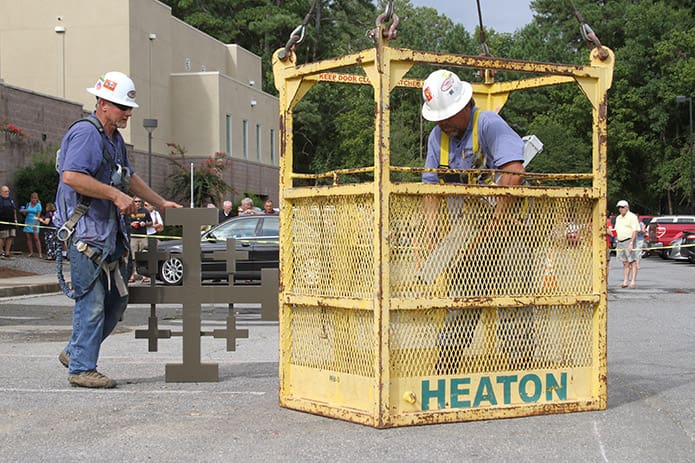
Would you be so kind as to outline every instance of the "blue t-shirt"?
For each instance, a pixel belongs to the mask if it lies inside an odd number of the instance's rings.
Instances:
[[[485,166],[473,166],[474,159],[472,133],[473,118],[471,117],[467,128],[462,138],[450,137],[449,148],[449,169],[469,169],[473,168],[496,169],[510,162],[517,161],[523,162],[523,142],[517,133],[495,112],[481,110],[478,119],[479,148],[486,156]],[[430,132],[425,167],[436,169],[440,164],[440,147],[442,131],[437,124]],[[439,183],[439,174],[425,172],[422,176],[422,182],[427,183]]]
[[[63,171],[74,171],[94,177],[104,160],[103,152],[103,137],[89,121],[83,121],[72,126],[63,138],[60,150],[59,163],[60,182],[58,188],[56,200],[57,213],[54,220],[58,228],[67,221],[80,200],[80,196],[73,189],[62,182]],[[77,223],[72,241],[80,240],[111,255],[116,245],[116,237],[120,237],[122,242],[127,242],[126,228],[124,219],[117,208],[109,199],[92,199],[86,213]],[[112,139],[108,139],[107,148],[115,163],[132,173],[132,169],[127,158],[125,144],[120,133],[115,130]],[[112,163],[105,162],[99,181],[110,184],[114,168]]]

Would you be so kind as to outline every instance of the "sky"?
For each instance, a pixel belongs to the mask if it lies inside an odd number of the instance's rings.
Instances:
[[[532,12],[529,7],[530,0],[480,0],[482,17],[484,26],[491,28],[498,32],[513,32],[532,21]],[[479,23],[476,0],[410,0],[414,6],[424,6],[434,8],[451,19],[456,23],[462,24],[467,31],[474,34],[475,28]]]

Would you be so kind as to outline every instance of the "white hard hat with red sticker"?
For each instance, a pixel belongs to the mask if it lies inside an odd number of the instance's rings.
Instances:
[[[100,76],[94,86],[86,89],[90,94],[114,103],[138,109],[139,105],[135,102],[136,92],[133,81],[126,74],[116,71],[112,71]]]
[[[429,75],[423,84],[423,99],[425,100],[422,109],[422,114],[425,119],[430,121],[437,122],[448,118],[456,114],[464,108],[472,98],[473,90],[471,84],[460,80],[457,75],[447,70],[437,70]]]

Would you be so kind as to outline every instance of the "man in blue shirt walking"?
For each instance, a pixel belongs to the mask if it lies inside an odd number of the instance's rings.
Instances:
[[[56,224],[60,229],[58,236],[67,242],[75,301],[72,335],[66,347],[59,355],[59,360],[69,371],[68,382],[75,386],[95,388],[111,388],[117,386],[115,381],[97,371],[97,362],[101,344],[115,328],[127,305],[126,265],[129,248],[127,226],[124,218],[136,210],[133,195],[139,196],[162,210],[180,205],[164,199],[150,188],[133,170],[127,158],[125,143],[118,130],[126,127],[133,110],[137,108],[135,87],[131,79],[123,73],[112,71],[99,78],[94,87],[88,88],[88,92],[96,97],[96,108],[90,120],[83,120],[73,124],[64,137],[61,146],[58,166],[60,178],[56,200],[57,209]]]

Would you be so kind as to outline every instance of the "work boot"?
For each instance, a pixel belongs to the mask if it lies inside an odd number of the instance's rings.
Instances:
[[[68,368],[69,367],[70,357],[67,353],[61,350],[59,354],[58,359],[62,365],[66,368]]]
[[[77,374],[69,375],[68,378],[69,383],[74,386],[92,388],[112,388],[116,387],[116,382],[107,376],[100,373],[96,370],[89,370],[91,371],[82,372]]]

